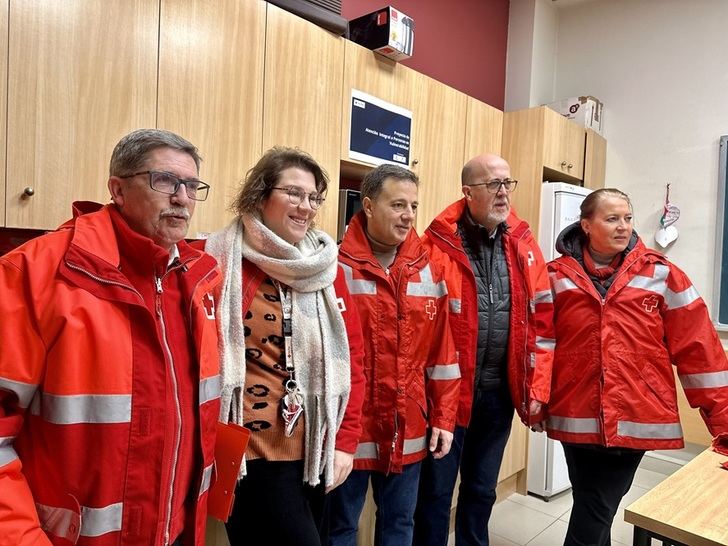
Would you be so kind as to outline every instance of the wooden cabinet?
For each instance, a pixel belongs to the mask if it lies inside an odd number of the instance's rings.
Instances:
[[[483,153],[490,153],[501,154],[502,140],[503,112],[472,97],[467,97],[467,102],[464,153],[462,159],[462,164]]]
[[[208,199],[197,205],[188,235],[194,237],[203,232],[211,232],[222,228],[233,216],[227,209],[246,172],[259,158],[261,151],[266,4],[257,0],[220,1],[206,0],[162,0],[159,45],[158,127],[170,130],[185,137],[198,147],[203,158],[199,177],[213,186]]]
[[[439,82],[374,53],[356,44],[347,41],[345,47],[344,90],[342,100],[342,113],[341,157],[346,173],[350,176],[361,178],[372,166],[348,158],[351,112],[351,90],[356,89],[411,111],[413,116],[410,145],[410,168],[420,177],[419,204],[416,226],[420,234],[445,206],[460,196],[460,173],[462,166],[462,152],[465,145],[467,96]]]
[[[9,0],[0,0],[0,134],[7,135],[6,115],[7,113],[5,106],[7,103],[7,87],[4,82],[7,82],[7,56],[8,34],[8,12]],[[6,189],[5,178],[5,164],[6,144],[0,147],[0,227],[5,226],[5,193]]]
[[[583,186],[594,190],[605,187],[606,154],[607,140],[591,129],[586,129],[585,161]]]
[[[412,98],[409,104],[413,113],[413,118],[410,155],[412,170],[418,174],[420,180],[418,196],[419,202],[416,223],[417,232],[422,234],[432,221],[446,206],[460,197],[461,193],[460,175],[463,163],[462,154],[465,143],[466,107],[467,97],[462,93],[422,74],[412,71],[410,75]]]
[[[342,76],[344,69],[344,39],[268,3],[265,69],[263,128],[263,150],[275,145],[299,147],[311,154],[328,173],[330,180],[326,201],[316,217],[316,224],[335,238],[337,233],[340,156],[338,152],[341,140]]]
[[[521,217],[528,221],[535,234],[539,224],[541,182],[546,181],[558,181],[595,188],[604,185],[606,141],[596,133],[577,125],[546,106],[504,113],[502,155],[510,164],[512,176],[520,182],[512,197],[513,205]]]
[[[544,107],[541,112],[543,116],[543,140],[544,150],[543,157],[544,167],[550,177],[557,178],[570,177],[576,180],[583,180],[584,163],[585,129],[577,125],[553,110]]]
[[[109,193],[106,185],[110,152],[121,136],[136,128],[155,126],[156,114],[159,0],[64,0],[51,2],[10,2],[8,52],[6,225],[10,227],[54,228],[70,216],[70,203],[84,198],[108,203]]]

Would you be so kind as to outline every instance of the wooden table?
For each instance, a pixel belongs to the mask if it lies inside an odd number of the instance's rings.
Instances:
[[[708,449],[625,509],[625,521],[635,526],[634,545],[638,546],[650,544],[650,537],[669,540],[664,544],[684,544],[690,546],[728,546],[728,471],[720,467],[720,463],[728,460],[727,456],[719,454]]]

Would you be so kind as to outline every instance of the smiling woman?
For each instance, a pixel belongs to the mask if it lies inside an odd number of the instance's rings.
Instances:
[[[318,546],[325,541],[319,534],[324,492],[339,485],[350,472],[359,434],[364,379],[362,369],[363,349],[359,321],[337,261],[337,246],[331,237],[313,227],[313,220],[324,199],[328,181],[326,174],[310,155],[295,149],[278,147],[268,151],[247,174],[232,207],[238,216],[227,228],[207,239],[205,250],[217,258],[225,277],[217,311],[221,347],[223,384],[220,421],[236,423],[252,430],[242,477],[235,493],[236,501],[227,528],[230,543]]]
[[[685,274],[663,255],[645,246],[632,228],[632,207],[627,195],[617,189],[600,189],[590,194],[581,205],[581,220],[564,229],[558,238],[555,249],[563,255],[548,264],[554,305],[555,348],[546,432],[563,443],[574,500],[565,544],[610,544],[610,527],[621,499],[630,488],[637,466],[646,450],[683,448],[683,440],[673,373],[674,364],[690,405],[699,408],[712,436],[728,435],[728,363],[703,301]]]

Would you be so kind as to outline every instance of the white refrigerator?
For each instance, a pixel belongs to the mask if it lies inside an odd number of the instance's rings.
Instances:
[[[539,244],[547,262],[559,256],[555,249],[556,238],[565,227],[579,220],[581,203],[591,190],[582,187],[560,182],[544,182],[542,186],[540,223],[539,228]],[[530,432],[527,480],[528,491],[547,500],[551,497],[569,488],[570,484],[563,449],[559,442],[547,438],[545,433]]]

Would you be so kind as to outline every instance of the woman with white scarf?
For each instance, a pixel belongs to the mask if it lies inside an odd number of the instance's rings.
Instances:
[[[295,149],[279,147],[269,150],[248,173],[233,205],[237,217],[227,228],[210,236],[204,248],[219,261],[224,277],[217,310],[222,376],[221,421],[237,423],[252,431],[235,497],[235,504],[227,528],[230,543],[318,546],[325,538],[319,528],[322,518],[324,493],[341,484],[350,473],[361,428],[360,422],[364,383],[362,367],[363,349],[359,320],[337,261],[337,245],[329,235],[313,227],[313,220],[324,199],[328,182],[327,175],[310,155]]]

